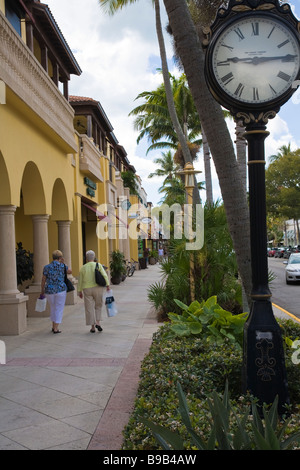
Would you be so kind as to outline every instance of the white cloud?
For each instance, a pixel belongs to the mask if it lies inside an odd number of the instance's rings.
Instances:
[[[136,140],[138,135],[133,126],[133,118],[128,117],[129,112],[139,103],[134,100],[140,92],[147,90],[154,90],[162,81],[161,75],[154,70],[160,66],[159,48],[156,35],[154,10],[152,6],[151,0],[136,3],[127,7],[113,16],[106,15],[99,6],[98,0],[85,0],[84,5],[81,0],[48,0],[47,3],[83,72],[80,77],[72,76],[70,83],[70,94],[90,97],[100,101],[114,129],[115,134],[119,142],[125,149],[131,163],[142,178],[142,182],[150,200],[157,204],[161,197],[157,192],[162,182],[147,178],[148,174],[155,171],[156,167],[152,160],[158,156],[154,151],[146,157],[146,147],[142,146],[137,147]],[[173,52],[166,34],[166,43],[169,59],[171,59]],[[166,25],[166,15],[162,12],[163,18],[162,23]]]
[[[133,128],[133,118],[128,117],[129,112],[139,103],[134,101],[137,95],[143,91],[154,90],[162,81],[161,75],[155,72],[155,68],[160,67],[159,49],[156,35],[154,11],[151,0],[141,1],[127,7],[113,16],[104,13],[97,0],[46,0],[66,40],[74,54],[83,72],[80,77],[71,76],[70,93],[82,96],[87,96],[100,101],[114,129],[115,134],[119,142],[126,150],[129,160],[143,180],[142,184],[148,195],[148,200],[156,204],[162,198],[157,189],[161,186],[162,179],[148,179],[148,174],[155,171],[156,166],[152,161],[159,156],[161,152],[152,152],[146,156],[147,144],[136,145],[137,132]],[[280,147],[289,143],[296,147],[296,141],[291,134],[287,121],[278,116],[269,122],[268,128],[270,135],[266,140],[266,157],[277,152]],[[211,159],[214,193],[214,199],[221,196],[214,164]],[[203,159],[201,155],[195,167],[202,170],[202,174],[198,175],[198,181],[204,181]],[[171,60],[173,52],[169,37],[165,34],[166,46],[169,60]],[[234,123],[231,119],[228,124],[233,140],[235,139]],[[162,5],[163,26],[168,22]],[[293,105],[293,112],[297,112],[299,106]],[[205,191],[201,196],[205,201]]]

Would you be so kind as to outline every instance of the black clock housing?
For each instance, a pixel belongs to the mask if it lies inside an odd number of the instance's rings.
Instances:
[[[213,24],[209,30],[205,60],[205,73],[207,84],[214,98],[234,115],[254,113],[256,120],[262,112],[265,115],[269,113],[269,117],[274,117],[284,103],[288,101],[296,90],[297,82],[300,78],[300,56],[299,23],[293,14],[288,4],[282,5],[276,0],[263,1],[259,0],[230,0],[228,9],[220,8]],[[227,32],[234,31],[237,45],[242,39],[246,45],[248,37],[244,38],[242,28],[235,28],[236,24],[247,25],[247,21],[252,28],[248,28],[249,42],[251,44],[251,37],[259,34],[258,26],[270,24],[269,35],[273,33],[272,25],[280,28],[287,33],[286,39],[276,45],[276,57],[266,57],[263,50],[266,43],[271,43],[273,36],[268,39],[261,37],[261,46],[259,52],[255,50],[251,56],[251,45],[247,50],[246,54],[237,57],[231,40],[231,47],[226,44],[221,44],[228,50],[227,59],[218,63],[223,66],[218,68],[223,72],[223,77],[217,76],[215,62],[216,51],[220,46],[220,39],[226,36]],[[256,73],[255,81],[264,80],[264,67],[271,66],[275,64],[273,59],[278,60],[278,75],[283,86],[281,90],[275,90],[270,78],[270,95],[260,100],[258,88],[253,85],[251,92],[254,98],[247,101],[243,99],[245,85],[243,81],[234,81],[234,75],[231,70],[235,67],[251,71],[252,75]],[[290,75],[284,72],[284,67],[290,66],[293,61],[293,73]],[[245,80],[248,84],[248,94],[251,84],[251,73]],[[289,48],[287,53],[284,46],[289,41],[294,46]],[[234,84],[234,94],[229,88],[231,79]],[[267,62],[262,67],[261,62]]]

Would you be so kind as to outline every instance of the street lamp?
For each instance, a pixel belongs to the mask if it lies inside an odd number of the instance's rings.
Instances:
[[[182,170],[177,171],[177,174],[184,175],[184,179],[185,179],[184,183],[186,191],[187,197],[188,222],[188,228],[189,238],[191,241],[192,237],[193,203],[193,192],[195,185],[195,175],[201,173],[201,171],[196,171],[193,166],[192,162],[187,162]],[[194,267],[194,255],[191,250],[190,257],[190,289],[191,301],[195,301],[195,290]]]

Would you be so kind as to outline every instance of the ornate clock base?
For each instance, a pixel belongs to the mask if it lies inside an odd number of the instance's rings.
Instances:
[[[249,318],[245,326],[244,335],[244,352],[243,375],[243,384],[244,392],[248,391],[254,396],[258,398],[260,405],[273,403],[277,395],[278,397],[278,411],[280,415],[288,413],[286,406],[289,402],[288,388],[285,367],[284,353],[280,328],[274,316],[270,300],[254,300]]]

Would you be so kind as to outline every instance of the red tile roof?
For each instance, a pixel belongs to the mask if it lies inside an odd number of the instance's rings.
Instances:
[[[69,101],[72,102],[91,102],[99,104],[97,103],[99,102],[93,99],[88,97],[84,97],[71,95],[69,97]]]

